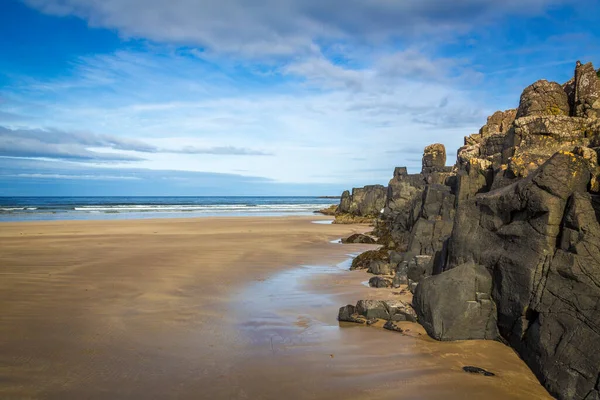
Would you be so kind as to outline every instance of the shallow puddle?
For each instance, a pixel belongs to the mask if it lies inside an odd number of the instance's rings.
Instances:
[[[244,370],[245,379],[239,382],[250,398],[332,398],[343,395],[348,398],[409,399],[545,399],[549,398],[530,371],[511,349],[497,342],[479,341],[440,343],[427,337],[415,338],[382,329],[338,322],[336,316],[340,306],[382,292],[368,287],[364,271],[349,271],[352,258],[338,264],[329,266],[314,265],[298,267],[279,273],[264,281],[251,283],[240,294],[234,311],[239,322],[237,327],[246,348],[238,366]],[[462,371],[464,365],[476,365],[496,372],[496,377],[473,376]],[[258,387],[254,382],[263,382]]]

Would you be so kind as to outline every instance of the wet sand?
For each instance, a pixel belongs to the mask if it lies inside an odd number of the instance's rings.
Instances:
[[[377,328],[337,323],[337,308],[360,299],[394,296],[393,290],[373,290],[361,284],[369,276],[361,271],[347,272],[348,256],[373,246],[333,244],[329,241],[369,227],[315,224],[310,221],[326,218],[265,218],[204,218],[184,220],[95,221],[1,223],[0,231],[0,399],[167,399],[323,399],[338,398],[361,399],[542,399],[550,398],[515,352],[499,343],[482,341],[439,343],[424,337],[414,338]],[[497,373],[496,378],[465,374],[461,369],[464,365],[477,365]]]

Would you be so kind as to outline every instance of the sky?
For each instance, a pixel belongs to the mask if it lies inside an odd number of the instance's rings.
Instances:
[[[517,107],[521,90],[540,78],[565,83],[572,75],[576,60],[600,64],[600,2],[596,0],[454,0],[43,0],[0,0],[0,196],[207,195],[335,195],[348,188],[370,184],[387,184],[395,166],[407,166],[412,173],[420,172],[423,147],[435,142],[446,145],[449,164],[453,164],[464,136],[477,132],[494,111]]]

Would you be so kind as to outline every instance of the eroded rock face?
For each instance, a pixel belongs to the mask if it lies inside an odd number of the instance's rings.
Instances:
[[[387,263],[396,271],[391,285],[407,284],[414,294],[414,306],[422,323],[430,335],[439,340],[502,338],[520,354],[552,395],[562,400],[600,399],[600,167],[597,162],[600,157],[600,83],[592,64],[577,64],[574,78],[563,85],[540,80],[524,90],[519,109],[494,113],[478,133],[465,137],[465,144],[458,152],[455,168],[445,168],[440,144],[425,149],[422,174],[409,175],[404,168],[397,168],[388,188],[385,210],[375,230],[386,234],[383,245],[394,251],[377,261],[375,271]],[[369,268],[376,256],[356,262]]]
[[[578,60],[575,71],[574,86],[575,88],[573,106],[574,106],[573,113],[574,116],[597,119],[600,115],[600,81],[592,64],[593,63],[581,64]]]
[[[372,185],[361,188],[354,188],[351,195],[348,191],[343,192],[338,209],[338,213],[354,215],[364,217],[377,217],[384,207],[386,202],[387,188],[381,185]]]
[[[379,288],[389,288],[393,286],[392,280],[380,276],[376,276],[374,277],[369,279],[369,283],[368,281],[370,287]]]
[[[517,113],[516,118],[538,115],[559,115],[570,116],[570,108],[567,94],[561,85],[555,82],[549,82],[545,80],[540,80],[531,85],[524,90],[521,96],[520,103]]]
[[[354,234],[346,238],[342,239],[342,243],[353,244],[374,244],[377,242],[372,237],[362,234]]]
[[[370,250],[363,253],[354,258],[351,265],[350,270],[365,269],[369,269],[371,265],[376,262],[381,262],[389,265],[389,256],[388,251],[381,249],[377,250]]]
[[[441,279],[458,268],[464,269],[485,267],[493,279],[492,299],[497,307],[498,331],[519,353],[550,391],[561,399],[583,399],[593,390],[600,373],[600,325],[600,260],[598,214],[594,208],[593,196],[586,192],[591,178],[589,161],[571,152],[559,152],[553,156],[534,173],[512,185],[481,195],[460,205],[457,212],[454,230],[449,242],[449,262],[442,274],[424,281],[417,287],[416,310],[424,315],[421,321],[426,321],[438,307],[433,299],[443,297],[445,292],[458,293],[455,282],[446,283]],[[478,328],[473,327],[474,320],[453,315],[452,325],[469,325],[471,330],[482,332],[487,330],[487,323],[479,322]],[[589,347],[595,350],[584,354],[581,343],[593,343]],[[449,337],[433,327],[429,327],[434,334]],[[438,314],[445,324],[451,322],[442,314]]]
[[[411,305],[407,304],[400,300],[388,300],[384,301],[376,300],[359,300],[355,306],[349,305],[340,308],[338,315],[338,320],[341,321],[361,323],[367,323],[375,319],[380,319],[390,321],[407,321],[416,322],[416,314]]]
[[[480,130],[479,134],[479,138],[476,138],[477,135],[471,135],[472,139],[470,140],[465,140],[471,144],[481,143],[481,138],[485,138],[493,135],[504,134],[508,131],[515,119],[517,114],[517,109],[510,109],[505,111],[497,111],[492,116],[488,117],[487,122]]]
[[[429,335],[438,340],[496,339],[498,335],[496,320],[496,308],[494,303],[491,299],[492,283],[492,277],[485,267],[473,265],[462,265],[442,274],[426,278],[417,286],[413,300],[413,305],[417,313],[419,321],[427,331]]]
[[[444,145],[438,143],[430,145],[425,148],[424,153],[422,160],[422,173],[429,173],[437,171],[442,171],[445,169],[446,159],[446,153]]]

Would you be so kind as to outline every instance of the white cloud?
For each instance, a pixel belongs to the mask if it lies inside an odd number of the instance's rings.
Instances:
[[[416,50],[363,57],[355,52],[356,66],[336,64],[323,56],[313,56],[273,66],[268,78],[246,72],[240,75],[226,69],[216,72],[212,66],[186,54],[126,52],[78,59],[71,76],[7,88],[15,102],[14,112],[31,114],[33,109],[27,106],[27,101],[44,105],[25,128],[39,129],[51,126],[64,132],[78,131],[84,126],[99,143],[84,141],[82,149],[103,155],[107,147],[115,158],[144,158],[130,165],[117,161],[110,167],[160,169],[233,173],[243,169],[248,176],[259,176],[280,182],[299,183],[345,183],[349,185],[386,182],[395,166],[406,165],[416,168],[419,164],[411,161],[416,155],[385,153],[391,148],[422,147],[433,142],[443,142],[451,154],[462,142],[462,137],[477,130],[487,115],[473,93],[461,90],[463,63],[430,57]],[[65,134],[61,141],[72,142],[73,137]],[[52,93],[52,101],[47,100],[47,93]]]
[[[28,4],[44,12],[57,15],[76,15],[88,21],[90,25],[115,29],[125,36],[140,37],[162,42],[199,45],[215,51],[251,55],[292,55],[313,53],[315,40],[335,40],[359,37],[369,42],[379,42],[391,38],[428,35],[432,36],[467,31],[473,27],[473,21],[480,25],[511,15],[526,15],[539,12],[553,5],[573,1],[569,0],[506,0],[502,2],[494,2],[486,0],[405,0],[401,1],[379,0],[262,0],[249,3],[242,0],[175,0],[167,2],[163,0],[23,0]]]

